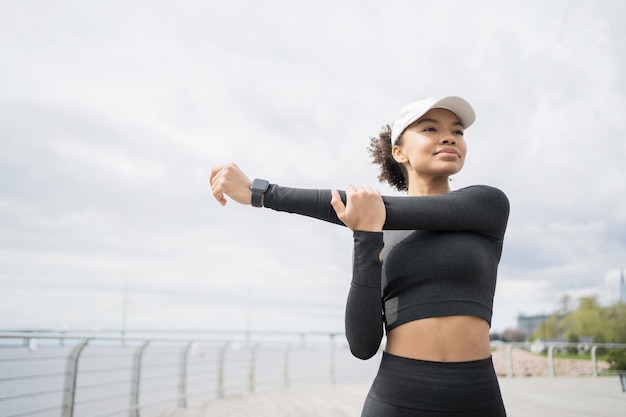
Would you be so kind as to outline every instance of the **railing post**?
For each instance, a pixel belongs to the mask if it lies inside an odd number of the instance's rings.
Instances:
[[[593,377],[598,377],[597,355],[597,353],[596,355],[597,345],[593,345],[591,349],[591,357],[593,372]]]
[[[227,349],[229,345],[229,342],[226,342],[222,347],[219,352],[218,357],[218,361],[217,384],[217,392],[218,398],[222,398],[224,395],[224,366],[225,354]]]
[[[332,332],[330,335],[330,348],[329,369],[330,384],[334,384],[336,383],[335,366],[335,349],[334,336],[335,336]]]
[[[513,345],[509,343],[509,344],[506,345],[505,352],[506,362],[507,372],[507,376],[508,378],[512,378],[514,376],[513,371],[512,350]]]
[[[550,377],[555,377],[556,373],[555,373],[554,352],[554,345],[550,345],[548,349],[548,355],[549,373]]]
[[[140,417],[139,404],[140,384],[143,353],[151,341],[146,341],[136,349],[133,355],[133,361],[131,371],[131,385],[129,407],[129,417]]]
[[[283,360],[283,378],[284,388],[289,388],[289,357],[291,347],[291,343],[287,343],[287,344],[284,351]]]
[[[179,407],[183,408],[187,408],[186,391],[187,370],[188,356],[189,352],[194,344],[194,342],[191,342],[182,350],[180,360],[179,378],[178,395],[178,403]]]
[[[90,339],[88,338],[73,348],[67,357],[63,400],[61,416],[64,417],[73,417],[76,393],[76,386],[78,370],[78,361],[83,350],[88,344]]]
[[[253,392],[255,388],[255,371],[256,353],[260,343],[256,343],[252,346],[250,356],[250,365],[248,375],[248,388],[249,392]]]

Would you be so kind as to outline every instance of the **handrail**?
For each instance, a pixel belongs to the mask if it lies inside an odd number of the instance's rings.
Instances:
[[[188,360],[189,353],[194,346],[196,345],[195,342],[189,342],[181,352],[180,355],[180,359],[181,363],[179,367],[179,373],[178,396],[178,406],[183,408],[187,408],[187,397],[186,393],[187,389],[187,382]]]
[[[98,417],[126,414],[130,417],[140,417],[145,410],[156,407],[189,407],[191,398],[203,401],[227,396],[234,393],[251,392],[267,387],[289,388],[298,383],[311,383],[313,373],[328,384],[338,383],[352,372],[361,380],[371,380],[375,370],[371,363],[357,360],[351,357],[344,338],[339,338],[337,333],[327,333],[324,344],[299,344],[293,338],[285,340],[263,340],[257,335],[247,335],[246,341],[215,338],[152,337],[148,338],[85,334],[0,332],[0,345],[4,340],[11,342],[0,350],[0,355],[10,354],[16,357],[0,357],[0,393],[0,402],[4,417],[29,417],[59,409],[61,417],[83,416]],[[592,375],[598,377],[597,348],[626,348],[626,344],[580,344],[543,342],[547,350],[551,377],[556,377],[555,350],[561,348],[586,345],[593,365]],[[507,377],[514,377],[512,354],[514,347],[529,349],[530,343],[504,344]],[[22,344],[12,344],[19,339],[25,340]],[[114,390],[124,385],[123,393]],[[307,335],[290,333],[304,339]],[[11,391],[3,389],[3,384],[11,387]],[[51,384],[58,384],[58,389],[52,389]],[[125,401],[120,404],[120,395]]]
[[[66,374],[66,372],[56,372],[54,373],[49,373],[37,374],[25,375],[10,377],[6,377],[0,378],[0,382],[8,381],[13,380],[28,380],[38,378],[45,378],[58,376],[62,376]]]
[[[87,338],[81,343],[73,348],[67,358],[66,374],[61,417],[73,417],[75,404],[76,384],[78,373],[78,363],[81,353],[88,344],[91,339]]]
[[[130,410],[129,417],[139,417],[139,401],[142,361],[143,354],[150,343],[150,340],[145,340],[143,344],[136,349],[133,358],[131,384],[130,402],[129,404]]]
[[[160,337],[147,339],[142,337],[123,337],[90,333],[78,334],[47,332],[0,332],[0,342],[4,347],[0,353],[21,351],[20,356],[0,358],[0,384],[29,384],[30,390],[8,392],[5,396],[0,395],[0,402],[8,413],[6,417],[27,417],[59,409],[61,417],[73,417],[78,413],[92,417],[125,413],[133,417],[139,417],[144,409],[169,403],[172,406],[187,407],[191,396],[205,400],[244,391],[254,391],[263,385],[257,374],[258,364],[257,353],[262,349],[278,349],[282,352],[286,342],[290,347],[298,338],[306,349],[309,337],[315,347],[320,347],[313,337],[325,334],[282,333],[290,342],[270,339],[259,343],[259,335],[246,334],[246,340],[211,338]],[[288,365],[287,348],[276,363],[270,360],[270,366],[275,366],[278,380],[282,377],[287,386]],[[208,357],[198,366],[198,346],[202,342],[206,352],[217,355],[216,369],[208,365]],[[112,400],[118,402],[120,395],[112,391],[129,381],[130,385],[127,404],[107,405]],[[244,364],[238,364],[230,354],[239,351],[248,356]],[[16,410],[4,406],[28,400],[33,402]],[[60,404],[44,403],[44,397],[61,396]],[[326,333],[325,345],[334,344],[335,333]],[[54,384],[53,378],[62,378],[58,389],[49,389],[50,383]],[[66,366],[52,372],[63,360]],[[177,390],[172,387],[170,380],[177,381]],[[205,382],[209,385],[198,386],[196,380]],[[52,379],[49,383],[38,382],[44,378]],[[126,366],[120,365],[128,360],[133,363]],[[85,413],[85,407],[92,407],[92,411]],[[48,350],[51,356],[42,356]],[[3,368],[14,370],[4,373]],[[107,377],[98,382],[98,377]],[[149,355],[150,361],[144,360]]]
[[[551,377],[556,377],[556,366],[554,353],[555,349],[562,349],[574,347],[586,347],[590,353],[590,358],[592,365],[592,376],[597,377],[599,373],[596,353],[597,348],[614,349],[626,349],[626,343],[585,343],[555,342],[540,342],[511,342],[505,343],[505,357],[507,369],[507,377],[512,378],[514,375],[512,363],[512,349],[515,347],[525,349],[530,349],[530,346],[536,344],[545,346],[547,352],[548,366],[548,375]]]

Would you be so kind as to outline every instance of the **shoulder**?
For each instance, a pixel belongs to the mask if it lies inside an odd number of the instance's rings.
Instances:
[[[472,185],[453,191],[452,192],[467,200],[468,204],[476,204],[482,206],[489,206],[493,209],[508,214],[510,207],[509,199],[503,191],[495,187],[487,185]]]
[[[472,185],[452,191],[454,193],[471,198],[472,197],[481,197],[494,199],[503,200],[508,202],[508,197],[503,191],[498,188],[492,186],[486,185]]]

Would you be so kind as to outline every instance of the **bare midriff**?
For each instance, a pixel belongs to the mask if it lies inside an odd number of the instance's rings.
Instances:
[[[484,319],[474,316],[448,316],[428,318],[412,321],[401,325],[388,332],[385,351],[393,355],[416,359],[441,362],[461,362],[477,360],[488,358],[491,354],[489,339],[489,325]]]

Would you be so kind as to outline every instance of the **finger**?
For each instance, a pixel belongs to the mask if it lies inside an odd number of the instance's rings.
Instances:
[[[225,198],[223,190],[222,183],[221,179],[219,175],[217,175],[213,177],[211,185],[212,193],[214,197],[222,206],[226,205],[227,200]]]
[[[375,188],[371,187],[366,187],[365,190],[366,193],[370,196],[376,197],[381,196],[381,194],[379,190]]]
[[[332,196],[331,200],[331,204],[335,210],[340,209],[343,213],[345,210],[345,206],[338,191],[332,188],[331,192],[331,196]]]
[[[217,190],[215,191],[213,191],[213,195],[216,200],[223,206],[225,206],[227,202],[227,201],[223,193]]]
[[[331,205],[335,211],[339,219],[343,220],[345,217],[345,206],[342,200],[338,191],[332,188],[331,193]]]
[[[213,185],[214,182],[218,176],[219,175],[221,174],[225,165],[219,165],[221,166],[214,167],[210,172],[210,176],[209,180],[211,185]]]
[[[359,200],[360,195],[361,191],[361,187],[351,184],[346,187],[346,206],[350,205],[351,203],[353,204],[357,201]]]
[[[224,197],[221,188],[219,179],[220,179],[222,172],[223,164],[222,166],[214,167],[210,172],[210,176],[209,181],[214,198],[223,205],[224,203]]]

